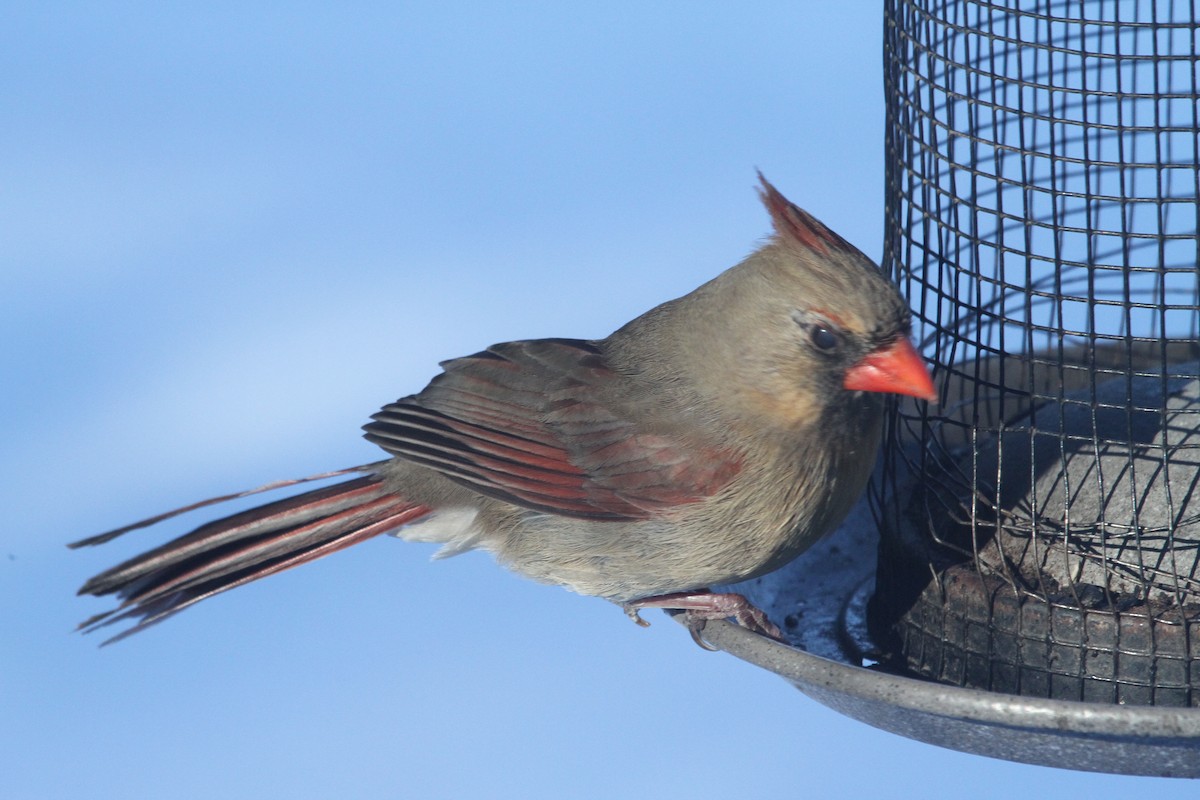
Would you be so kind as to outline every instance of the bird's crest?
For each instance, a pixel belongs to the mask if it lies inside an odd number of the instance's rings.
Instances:
[[[847,242],[805,211],[792,203],[777,190],[759,171],[758,176],[761,186],[759,190],[760,197],[771,216],[777,236],[782,243],[806,250],[814,250],[823,255],[828,255],[831,249],[843,250],[849,247]]]

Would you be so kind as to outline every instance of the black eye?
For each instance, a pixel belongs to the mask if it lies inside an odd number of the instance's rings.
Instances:
[[[844,335],[842,329],[823,314],[812,310],[804,309],[798,309],[791,312],[791,316],[793,321],[809,339],[816,350],[828,354],[835,352],[842,346]]]
[[[817,349],[824,351],[831,351],[837,348],[840,341],[838,336],[827,327],[820,325],[814,325],[811,330],[811,341]]]

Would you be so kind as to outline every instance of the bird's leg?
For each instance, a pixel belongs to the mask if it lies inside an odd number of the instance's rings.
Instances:
[[[687,626],[697,644],[708,649],[714,649],[701,640],[700,634],[707,620],[733,618],[737,623],[751,631],[782,641],[784,635],[767,617],[765,613],[750,603],[743,595],[731,593],[715,593],[705,590],[682,592],[646,597],[623,604],[623,608],[628,616],[641,626],[648,626],[647,622],[640,617],[639,610],[646,608],[658,608],[683,611],[687,617]]]

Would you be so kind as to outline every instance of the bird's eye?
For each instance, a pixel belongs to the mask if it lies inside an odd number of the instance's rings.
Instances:
[[[804,309],[791,311],[791,318],[801,330],[809,339],[813,347],[818,351],[828,354],[834,353],[843,343],[843,331],[839,326],[831,321],[824,315],[811,310]]]
[[[827,327],[820,325],[814,325],[811,330],[811,341],[817,349],[824,351],[832,351],[839,345],[839,337]]]

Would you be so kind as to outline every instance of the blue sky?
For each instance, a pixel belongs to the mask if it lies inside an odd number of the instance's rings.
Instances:
[[[882,12],[876,3],[442,4],[87,4],[69,12],[40,3],[0,9],[0,376],[0,478],[8,520],[0,541],[0,754],[0,796],[7,798],[497,797],[894,796],[1072,796],[1174,790],[1158,781],[1067,773],[962,755],[883,733],[827,710],[764,671],[694,646],[684,631],[655,614],[644,631],[606,603],[516,579],[477,553],[430,565],[433,548],[382,539],[222,597],[113,648],[71,634],[72,625],[106,605],[72,596],[85,577],[188,526],[184,519],[91,552],[67,552],[65,542],[213,494],[377,459],[358,428],[380,405],[421,388],[444,359],[517,337],[600,337],[652,305],[687,291],[743,257],[769,227],[752,189],[757,166],[794,200],[877,259],[881,248],[883,180]]]

